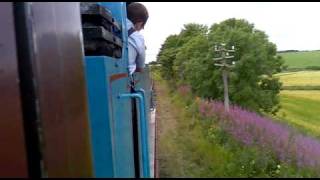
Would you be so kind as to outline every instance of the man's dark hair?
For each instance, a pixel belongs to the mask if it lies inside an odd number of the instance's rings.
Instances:
[[[135,24],[140,21],[142,21],[144,24],[145,25],[149,16],[146,7],[140,3],[132,2],[127,7],[127,15],[129,20],[134,24]]]

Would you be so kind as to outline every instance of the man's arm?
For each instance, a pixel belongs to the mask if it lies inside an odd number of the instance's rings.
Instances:
[[[145,65],[145,51],[146,47],[145,45],[143,36],[140,34],[139,34],[138,39],[139,43],[137,43],[138,45],[138,55],[136,61],[136,72],[143,72]]]

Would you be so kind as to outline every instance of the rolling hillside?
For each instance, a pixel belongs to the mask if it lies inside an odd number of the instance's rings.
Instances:
[[[320,51],[301,51],[299,52],[286,52],[278,53],[278,55],[282,56],[285,61],[285,65],[289,66],[288,67],[288,70],[308,69],[309,69],[313,67],[318,67],[320,71]]]

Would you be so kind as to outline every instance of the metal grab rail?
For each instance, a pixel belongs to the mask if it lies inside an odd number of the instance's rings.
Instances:
[[[139,105],[140,120],[141,140],[142,152],[142,156],[143,164],[142,162],[143,173],[143,177],[145,178],[149,178],[150,176],[149,159],[148,140],[148,134],[147,121],[147,117],[145,109],[145,98],[144,91],[145,90],[141,89],[136,91],[139,93],[129,93],[119,94],[118,97],[119,99],[128,98],[134,98],[138,99]]]
[[[146,110],[146,104],[143,105],[144,109],[143,111],[145,114],[145,118],[146,118],[144,122],[146,129],[145,128],[146,142],[147,140],[146,146],[148,147],[146,147],[148,151],[146,152],[148,153],[147,156],[147,161],[144,161],[144,163],[148,163],[148,167],[147,167],[149,172],[149,176],[147,177],[151,177],[150,168],[149,149],[149,138],[148,140],[149,136],[149,127],[148,129],[149,124]],[[143,96],[144,102],[143,100],[144,104],[146,101],[146,99],[145,90],[141,88],[139,90],[135,90],[135,92],[139,93]]]

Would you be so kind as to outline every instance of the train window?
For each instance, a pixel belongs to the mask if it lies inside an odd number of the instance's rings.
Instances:
[[[83,32],[84,42],[85,55],[90,56],[97,56],[102,55],[109,56],[115,58],[121,58],[122,54],[123,43],[121,34],[121,27],[118,22],[116,22],[109,10],[103,7],[96,3],[88,2],[80,2],[81,12],[82,28]]]

